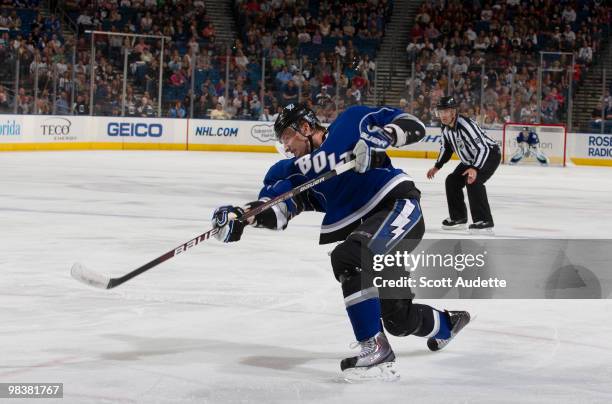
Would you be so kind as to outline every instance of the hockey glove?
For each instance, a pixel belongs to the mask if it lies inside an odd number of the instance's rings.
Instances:
[[[215,234],[215,238],[225,243],[238,241],[241,237],[246,223],[235,219],[244,214],[243,208],[227,205],[226,206],[222,206],[216,209],[213,214],[212,221],[213,227],[221,229]]]
[[[402,136],[402,140],[405,141],[405,135],[403,130],[398,126],[394,124],[388,124],[383,127],[382,130],[385,137],[389,140],[389,144],[393,146],[400,144],[398,141],[399,140],[398,136]]]
[[[370,146],[364,139],[360,139],[356,144],[353,150],[353,154],[356,162],[354,170],[360,173],[364,173],[370,169],[382,166],[387,158],[386,152],[382,149],[376,149]]]
[[[275,230],[282,230],[286,228],[289,215],[286,203],[282,203],[263,211],[248,220],[248,224],[254,225],[255,227],[264,228]],[[245,209],[250,210],[256,208],[265,203],[263,200],[256,200],[245,205]]]
[[[385,137],[390,139],[390,144],[395,147],[400,147],[412,144],[421,141],[425,135],[425,126],[417,119],[404,118],[386,125],[382,128]]]

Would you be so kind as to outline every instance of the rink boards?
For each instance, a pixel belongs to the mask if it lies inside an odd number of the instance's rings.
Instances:
[[[75,116],[48,116],[0,115],[0,151],[71,150],[174,150],[272,152],[276,151],[272,122],[157,118],[130,118]],[[567,133],[567,159],[578,165],[597,165],[612,166],[612,135],[599,134]],[[423,141],[405,148],[389,150],[389,155],[397,157],[437,158],[440,145],[440,128],[431,127]],[[487,134],[501,144],[503,136],[502,130],[487,130]]]

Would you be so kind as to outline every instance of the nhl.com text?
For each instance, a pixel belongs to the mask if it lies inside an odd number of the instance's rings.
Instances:
[[[412,253],[397,251],[392,254],[377,254],[373,256],[373,264],[372,268],[374,272],[381,272],[387,270],[395,271],[400,270],[412,273],[427,270],[433,271],[446,270],[453,270],[459,273],[469,270],[482,270],[486,268],[486,261],[487,251],[477,254],[468,254],[460,253],[456,254],[428,253],[423,252],[417,253]],[[425,276],[414,277],[406,276],[401,276],[397,279],[387,279],[382,275],[373,277],[372,282],[375,287],[394,287],[447,288],[455,287],[478,288],[504,288],[508,286],[506,280],[495,277],[465,277],[459,276],[455,277]]]

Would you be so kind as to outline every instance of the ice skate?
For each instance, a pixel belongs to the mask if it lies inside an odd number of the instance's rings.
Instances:
[[[436,351],[440,350],[446,346],[470,321],[470,314],[466,311],[445,311],[449,316],[451,325],[450,336],[449,338],[444,339],[428,338],[427,343],[428,348],[432,351]]]
[[[442,229],[445,230],[462,230],[466,229],[467,223],[467,219],[459,219],[453,220],[449,218],[446,219],[442,221]]]
[[[346,358],[341,361],[341,368],[344,380],[348,382],[379,381],[393,381],[398,380],[400,376],[396,368],[394,353],[384,333],[382,331],[367,340],[356,343],[360,346],[361,351],[357,356]]]
[[[485,221],[477,221],[469,226],[469,232],[472,234],[494,235],[493,229],[494,225],[493,222]]]

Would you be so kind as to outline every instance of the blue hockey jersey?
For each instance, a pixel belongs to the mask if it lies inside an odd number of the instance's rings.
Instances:
[[[538,144],[539,144],[539,138],[537,134],[533,131],[530,130],[527,135],[526,133],[525,135],[525,131],[521,131],[517,137],[517,143],[526,143],[530,146],[534,146]]]
[[[270,168],[264,180],[264,185],[259,195],[260,199],[273,198],[322,174],[351,159],[352,151],[359,139],[363,139],[374,148],[385,148],[389,146],[387,137],[381,135],[382,127],[403,115],[407,115],[403,111],[388,107],[376,108],[356,106],[346,110],[329,126],[327,135],[321,146],[305,156],[281,160]],[[304,210],[313,210],[325,213],[321,228],[320,244],[343,240],[363,217],[373,210],[394,187],[403,182],[413,180],[405,172],[392,166],[390,159],[386,158],[382,167],[369,170],[363,174],[350,171],[317,185],[300,198],[299,202],[293,199],[286,202],[290,218]]]

